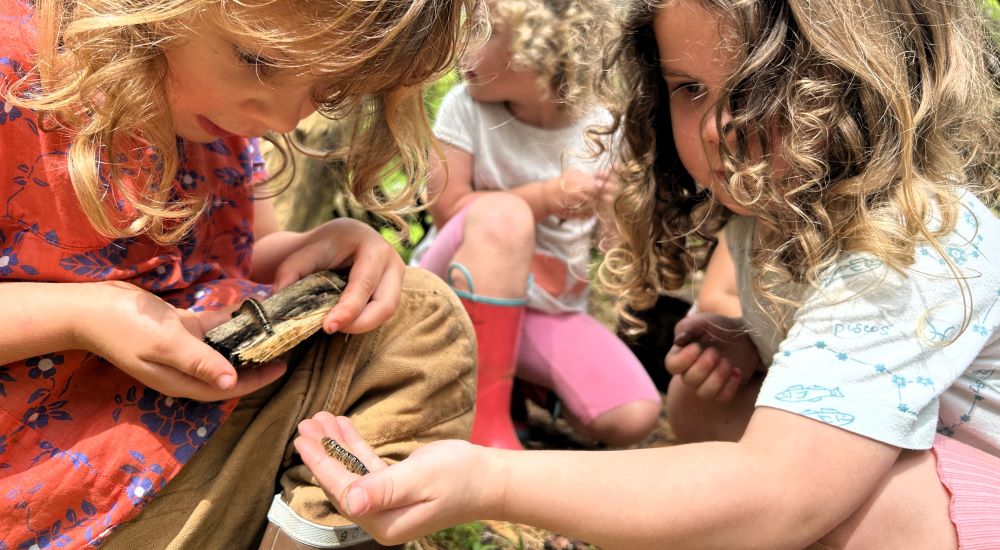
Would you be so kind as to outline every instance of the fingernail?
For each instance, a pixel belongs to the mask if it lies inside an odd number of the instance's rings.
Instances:
[[[235,385],[236,381],[236,377],[231,374],[224,374],[217,379],[217,384],[220,389],[225,390],[229,390]]]
[[[734,379],[738,379],[742,377],[742,375],[741,371],[733,369],[735,370],[731,371],[730,377]]]
[[[366,492],[360,488],[351,488],[348,492],[345,498],[345,508],[349,515],[356,516],[362,514],[367,511],[368,505],[368,500]]]
[[[336,332],[339,328],[339,324],[335,322],[331,322],[333,323],[326,324],[324,327],[325,332],[328,334],[332,334]]]

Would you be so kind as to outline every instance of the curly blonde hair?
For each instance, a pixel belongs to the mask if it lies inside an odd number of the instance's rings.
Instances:
[[[814,284],[821,272],[846,252],[868,252],[898,271],[913,263],[917,240],[939,247],[939,238],[953,230],[960,207],[957,195],[966,188],[994,209],[999,201],[997,171],[1000,149],[997,34],[974,0],[887,0],[873,4],[863,0],[761,0],[694,0],[719,16],[720,28],[737,55],[736,72],[730,77],[714,113],[720,131],[723,107],[732,112],[733,147],[720,146],[729,177],[726,187],[735,200],[757,218],[760,237],[751,255],[755,291],[763,306],[792,303],[775,290],[787,282]],[[699,190],[680,164],[673,143],[666,93],[652,23],[662,1],[634,0],[627,9],[623,36],[608,58],[620,71],[607,87],[627,96],[617,116],[626,144],[622,151],[622,194],[615,206],[625,245],[610,255],[601,278],[621,293],[620,310],[647,308],[660,290],[678,288],[698,265],[691,251],[706,247],[729,213]],[[783,160],[779,174],[769,162],[774,157]],[[931,224],[932,213],[940,218],[940,225]]]
[[[581,108],[591,104],[596,98],[595,88],[601,65],[602,44],[610,35],[613,20],[610,16],[610,3],[606,0],[494,0],[489,3],[490,11],[511,29],[510,49],[512,62],[519,67],[536,72],[540,75],[539,85],[554,92],[556,99],[572,108]]]
[[[352,193],[369,208],[384,212],[410,204],[424,180],[426,152],[432,143],[423,101],[423,83],[447,72],[480,19],[481,0],[240,0],[37,0],[34,4],[39,37],[36,76],[30,75],[13,87],[7,99],[39,112],[44,128],[69,130],[73,136],[68,155],[69,171],[79,200],[94,227],[111,238],[145,234],[161,244],[181,241],[206,206],[206,195],[174,195],[179,153],[167,100],[167,66],[163,50],[183,34],[185,23],[198,16],[228,34],[241,36],[268,53],[268,79],[307,77],[318,80],[313,96],[320,112],[329,117],[348,117],[352,122],[344,155]],[[401,165],[409,176],[409,185],[394,197],[386,197],[379,186],[380,176],[394,164]],[[124,161],[138,150],[148,151],[143,180],[126,184]],[[121,220],[119,211],[105,199],[109,191],[136,209],[135,219]]]

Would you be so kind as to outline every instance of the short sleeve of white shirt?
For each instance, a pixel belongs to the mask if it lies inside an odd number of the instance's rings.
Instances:
[[[944,249],[968,284],[960,285],[938,252],[928,245],[917,246],[916,263],[900,274],[868,255],[851,255],[836,264],[821,280],[820,288],[811,292],[795,315],[790,329],[776,351],[759,395],[757,405],[783,409],[906,449],[929,449],[936,432],[947,433],[949,418],[954,419],[955,426],[971,433],[974,444],[994,453],[1000,448],[1000,242],[1000,227],[995,216],[971,195],[955,232],[947,238]],[[947,394],[968,393],[965,399],[950,402]],[[953,404],[952,411],[941,411],[942,402]]]
[[[433,129],[435,136],[441,141],[470,153],[475,153],[473,136],[477,134],[476,127],[481,121],[475,114],[476,104],[469,94],[465,92],[463,86],[456,86],[450,90],[441,103]]]

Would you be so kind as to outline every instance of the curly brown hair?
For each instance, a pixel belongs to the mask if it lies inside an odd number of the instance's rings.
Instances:
[[[182,239],[207,205],[204,193],[171,200],[179,159],[167,97],[167,66],[164,53],[183,32],[186,23],[199,16],[226,34],[238,36],[268,52],[268,79],[274,82],[305,77],[316,80],[314,101],[323,115],[351,120],[346,150],[336,153],[344,157],[352,193],[368,207],[385,212],[412,202],[424,180],[426,154],[432,142],[422,97],[424,83],[449,71],[481,17],[481,0],[220,0],[36,0],[34,18],[39,30],[37,75],[31,74],[11,89],[8,100],[37,111],[46,127],[68,129],[74,135],[68,154],[69,170],[77,196],[94,227],[111,238],[142,234],[166,244]],[[138,146],[153,152],[156,160],[136,189],[125,183],[116,160]],[[123,228],[114,208],[106,203],[100,164],[110,164],[108,183],[114,195],[124,197],[139,214]],[[396,196],[386,198],[379,187],[382,174],[394,163],[403,165],[410,184]]]
[[[720,147],[728,172],[727,191],[757,219],[759,238],[751,256],[755,292],[764,306],[790,302],[774,290],[787,282],[811,283],[844,252],[867,252],[899,271],[913,263],[916,241],[926,241],[937,247],[938,239],[953,230],[960,207],[957,195],[968,189],[993,208],[999,203],[997,171],[1000,149],[997,34],[974,0],[803,0],[773,1],[673,0],[694,1],[717,15],[737,64],[713,113],[720,128],[724,108],[732,112],[731,130],[737,139]],[[615,204],[624,245],[608,256],[601,278],[620,293],[619,310],[648,308],[658,292],[679,287],[698,266],[691,251],[706,247],[729,213],[696,187],[675,153],[652,21],[663,2],[633,0],[626,10],[623,35],[607,60],[619,72],[605,84],[626,98],[616,117],[626,142],[621,152],[623,192]],[[783,159],[780,174],[773,171],[772,158]]]

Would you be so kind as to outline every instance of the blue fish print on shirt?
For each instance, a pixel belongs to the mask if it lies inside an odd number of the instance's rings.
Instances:
[[[810,386],[794,385],[779,393],[775,396],[779,401],[794,402],[816,402],[829,397],[844,397],[839,387],[831,388],[815,385]]]
[[[844,426],[852,423],[856,419],[853,415],[831,408],[823,408],[816,410],[810,409],[804,410],[801,414],[834,426]]]

